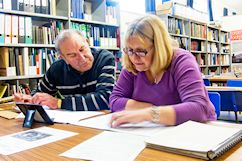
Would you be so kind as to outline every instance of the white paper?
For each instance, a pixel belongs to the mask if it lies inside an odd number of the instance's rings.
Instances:
[[[83,119],[84,119],[98,115],[104,114],[103,112],[97,111],[76,111],[58,110],[51,110],[46,107],[48,106],[43,106],[43,107],[48,115],[52,120],[53,121],[57,123],[68,123],[73,124],[71,123],[77,122]],[[21,112],[17,117],[18,118],[24,118],[24,116]]]
[[[77,133],[47,127],[40,127],[42,128],[38,128],[25,131],[8,135],[0,137],[0,154],[7,155],[8,155],[22,151],[36,147],[49,143],[79,134]]]
[[[106,130],[114,131],[119,132],[129,133],[137,135],[146,136],[151,136],[153,135],[161,130],[169,128],[163,125],[157,124],[150,122],[143,122],[135,124],[130,124],[132,123],[126,124],[125,124],[117,128],[111,128],[110,126],[110,122],[112,114],[109,114],[105,115],[99,116],[84,120],[74,123],[74,125],[82,126],[86,127],[99,129]]]
[[[96,161],[133,161],[138,155],[145,147],[144,138],[140,136],[130,135],[132,134],[118,133],[105,131],[100,134],[93,137],[87,140],[73,148],[61,154],[61,156],[65,156],[66,157],[82,159]]]
[[[48,114],[50,118],[52,118],[54,122],[61,123],[71,123],[69,124],[76,122],[77,122],[83,119],[91,117],[98,115],[104,114],[103,112],[95,111],[74,111],[58,110],[45,110],[47,114]]]

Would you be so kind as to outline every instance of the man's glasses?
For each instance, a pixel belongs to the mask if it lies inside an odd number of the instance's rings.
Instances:
[[[123,50],[127,55],[132,56],[135,54],[136,55],[141,57],[145,57],[149,51],[148,51],[145,49],[142,50],[142,49],[135,50],[130,48],[124,48]],[[148,49],[151,50],[151,49],[152,48]]]

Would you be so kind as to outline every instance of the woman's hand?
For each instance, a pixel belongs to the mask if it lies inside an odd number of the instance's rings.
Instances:
[[[151,120],[150,108],[146,108],[146,109],[127,111],[127,110],[119,112],[113,113],[110,124],[112,128],[113,127],[117,127],[123,124],[128,123],[138,123],[144,121]]]
[[[58,107],[58,99],[46,93],[39,93],[39,92],[35,94],[32,98],[32,102],[35,104],[45,105],[52,109],[57,109]]]

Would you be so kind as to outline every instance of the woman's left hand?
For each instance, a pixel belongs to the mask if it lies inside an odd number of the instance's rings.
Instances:
[[[113,113],[110,123],[111,127],[117,127],[123,124],[130,123],[138,123],[144,121],[151,120],[149,119],[150,117],[150,108],[145,108],[147,109],[137,110],[129,111],[127,110],[119,112],[117,112]]]

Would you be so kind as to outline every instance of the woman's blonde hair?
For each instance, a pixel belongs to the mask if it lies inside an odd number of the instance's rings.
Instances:
[[[163,21],[160,20],[160,18],[154,15],[148,15],[142,17],[138,19],[137,19],[130,24],[127,30],[125,38],[125,45],[128,46],[129,38],[134,37],[138,38],[142,41],[146,40],[146,39],[150,40],[153,44],[154,50],[154,54],[150,70],[153,77],[154,77],[167,69],[170,64],[172,60],[173,54],[173,46],[177,48],[177,44],[170,37],[165,25]],[[124,66],[127,70],[135,74],[137,72],[134,66],[130,60],[128,55],[124,54],[123,60]]]

